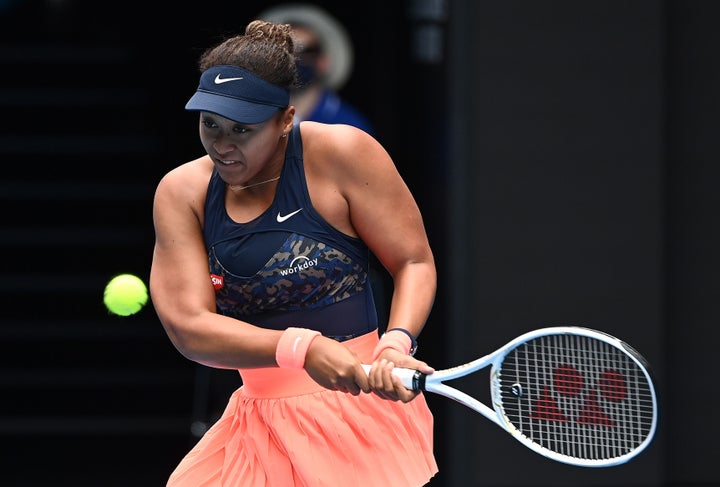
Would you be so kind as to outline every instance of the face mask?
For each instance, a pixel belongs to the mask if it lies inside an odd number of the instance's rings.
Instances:
[[[296,64],[298,76],[298,84],[300,89],[309,85],[313,83],[316,79],[317,71],[315,65],[311,63],[300,61]]]

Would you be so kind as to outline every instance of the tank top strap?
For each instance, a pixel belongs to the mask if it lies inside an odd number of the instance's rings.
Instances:
[[[296,122],[293,126],[290,132],[289,137],[288,147],[286,153],[286,158],[302,158],[302,140],[300,134],[300,125]]]
[[[304,213],[314,213],[308,191],[305,177],[302,140],[299,127],[299,123],[295,123],[289,134],[288,145],[286,149],[284,166],[282,172],[282,177],[278,185],[278,190],[275,199],[271,208],[271,212],[273,216],[280,210],[283,215],[301,208]]]
[[[225,195],[226,187],[224,182],[214,167],[209,181],[204,208],[204,219],[203,232],[207,243],[213,241],[214,235],[218,232],[227,231],[229,222],[225,210]]]

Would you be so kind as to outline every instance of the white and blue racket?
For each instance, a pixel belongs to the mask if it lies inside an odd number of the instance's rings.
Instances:
[[[639,353],[622,341],[603,332],[576,326],[560,326],[539,329],[523,334],[492,353],[465,364],[427,374],[404,368],[393,369],[407,388],[443,395],[480,413],[502,427],[528,448],[552,460],[583,467],[606,467],[622,464],[636,456],[646,448],[654,436],[658,419],[658,411],[656,393],[647,363]],[[490,384],[491,408],[464,392],[449,386],[445,382],[469,375],[490,365]]]

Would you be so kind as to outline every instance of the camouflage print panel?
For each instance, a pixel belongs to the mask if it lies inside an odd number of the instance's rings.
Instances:
[[[209,254],[210,272],[223,278],[223,286],[216,290],[216,300],[219,313],[229,316],[242,317],[268,312],[282,311],[286,312],[320,308],[343,300],[365,289],[367,282],[367,271],[359,263],[355,262],[346,254],[316,240],[295,233],[290,236],[258,273],[250,277],[236,276],[227,271],[218,260],[213,249]]]

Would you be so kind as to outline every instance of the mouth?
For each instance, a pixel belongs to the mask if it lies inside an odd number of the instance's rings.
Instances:
[[[239,163],[239,161],[231,160],[219,160],[217,161],[223,165],[224,165],[228,166]]]

